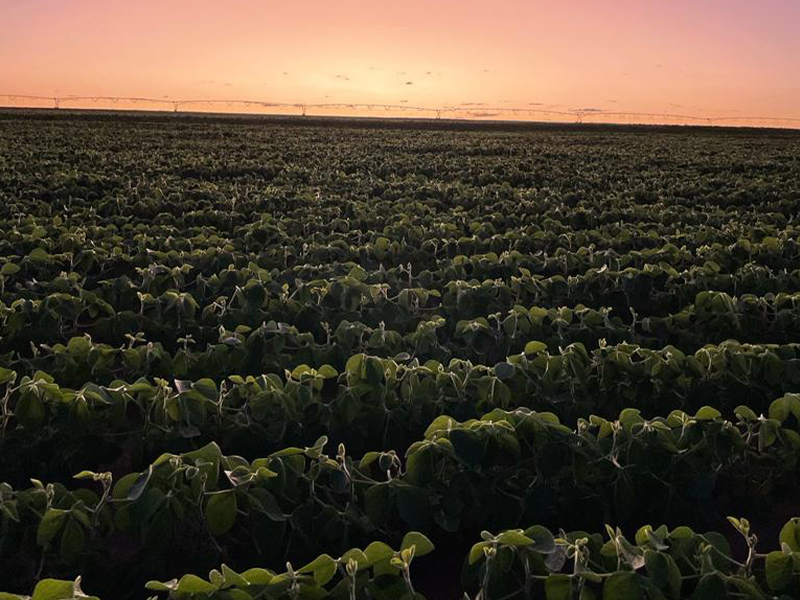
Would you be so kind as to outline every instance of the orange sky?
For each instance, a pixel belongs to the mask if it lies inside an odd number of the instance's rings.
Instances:
[[[762,116],[800,119],[800,1],[796,0],[402,0],[311,0],[290,2],[267,0],[0,0],[0,93],[47,95],[90,95],[241,99],[307,103],[348,102],[461,107],[491,117],[491,107],[511,106],[564,111],[583,109],[687,114],[703,116]]]

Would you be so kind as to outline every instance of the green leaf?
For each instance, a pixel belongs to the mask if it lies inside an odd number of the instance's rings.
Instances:
[[[677,597],[680,595],[682,580],[678,566],[670,555],[665,553],[647,549],[644,553],[645,566],[648,574],[654,584],[661,590],[669,590],[672,596]]]
[[[252,568],[240,574],[240,575],[252,585],[268,585],[274,576],[274,574],[266,569],[258,568]]]
[[[781,544],[785,544],[794,552],[800,552],[800,518],[796,517],[788,521],[781,530],[779,536],[779,540]]]
[[[708,573],[701,578],[692,597],[695,600],[728,600],[728,595],[724,579],[719,575],[715,573]]]
[[[338,373],[335,368],[327,364],[323,364],[318,370],[318,375],[326,379],[334,378],[338,376]]]
[[[367,515],[372,523],[379,525],[383,524],[389,516],[391,505],[390,496],[391,484],[387,482],[371,486],[365,493],[365,508]]]
[[[712,562],[720,569],[727,568],[728,562],[725,557],[732,557],[730,545],[726,537],[719,532],[711,531],[704,534],[705,540],[714,547],[715,551],[711,554]]]
[[[708,406],[703,406],[696,413],[694,418],[699,421],[713,420],[717,418],[722,417],[720,411]]]
[[[84,547],[85,537],[84,531],[80,524],[75,519],[70,518],[67,523],[61,538],[60,551],[61,558],[67,563],[71,563],[81,556]]]
[[[209,532],[214,536],[219,536],[228,532],[235,525],[237,507],[235,490],[227,490],[220,492],[216,492],[209,494],[204,513]]]
[[[217,590],[217,587],[210,583],[195,575],[187,574],[180,579],[176,588],[177,592],[190,594],[207,593],[213,592]]]
[[[30,429],[34,429],[41,426],[45,418],[46,412],[46,408],[44,404],[37,394],[30,392],[22,394],[16,404],[14,411],[14,415],[25,428]]]
[[[349,358],[346,364],[345,369],[347,374],[357,380],[362,378],[363,367],[365,358],[365,354],[356,354]]]
[[[192,389],[198,392],[206,398],[212,400],[217,400],[218,396],[218,391],[216,383],[212,380],[207,378],[204,378],[197,381],[192,384]]]
[[[524,354],[536,354],[548,351],[547,350],[547,346],[545,343],[538,341],[527,342],[524,348]]]
[[[502,533],[498,536],[497,541],[502,545],[515,547],[532,545],[534,541],[524,535],[521,530],[510,530]]]
[[[328,436],[320,436],[315,442],[313,446],[307,447],[304,452],[309,458],[316,459],[320,457],[324,448],[328,441]]]
[[[470,565],[474,564],[480,560],[484,558],[484,549],[492,545],[491,542],[487,542],[483,541],[485,542],[480,542],[473,545],[470,551],[468,560]]]
[[[47,260],[49,256],[46,250],[40,247],[37,247],[31,251],[28,255],[28,259],[35,262],[43,262]]]
[[[20,522],[20,518],[16,501],[7,501],[5,502],[0,502],[0,514],[4,515],[9,519],[18,523]]]
[[[774,591],[778,591],[784,589],[791,583],[794,570],[794,560],[791,555],[787,555],[780,551],[773,551],[766,556],[765,566],[767,583],[770,589]]]
[[[768,415],[770,419],[774,419],[783,422],[787,419],[790,413],[790,407],[785,397],[774,400],[769,406]]]
[[[625,408],[619,413],[618,421],[623,425],[630,428],[643,422],[645,420],[641,417],[641,413],[638,409],[632,408]]]
[[[573,589],[570,577],[564,574],[555,574],[548,577],[545,581],[545,594],[546,600],[572,600],[573,596]]]
[[[307,565],[298,570],[299,573],[311,573],[316,583],[321,586],[325,585],[335,576],[337,568],[337,562],[330,556],[326,554],[322,554]]]
[[[210,443],[194,451],[183,453],[181,456],[186,459],[193,460],[202,460],[208,462],[213,462],[222,457],[223,454],[219,446],[216,442],[210,442]]]
[[[394,551],[385,543],[379,541],[371,542],[364,551],[364,553],[367,558],[370,565],[373,565],[394,555]]]
[[[112,494],[113,499],[118,501],[122,500],[126,500],[132,486],[138,479],[141,474],[134,472],[133,473],[129,473],[121,477],[114,486]]]
[[[642,596],[642,588],[636,574],[632,572],[615,572],[606,579],[603,586],[603,600],[639,600]]]
[[[68,515],[68,511],[51,508],[46,512],[39,525],[37,531],[37,544],[43,547],[47,547],[58,533]]]
[[[75,592],[75,582],[52,579],[44,579],[38,583],[35,587],[31,600],[65,600],[74,598]]]
[[[6,368],[0,367],[0,384],[4,384],[10,381],[15,381],[18,374],[14,371]]]
[[[403,539],[401,545],[401,551],[411,547],[412,545],[416,546],[414,553],[416,557],[423,556],[430,553],[434,550],[434,545],[426,536],[421,533],[413,531],[406,534]]]
[[[146,488],[153,472],[153,467],[151,464],[147,470],[142,472],[136,479],[131,486],[128,492],[126,499],[130,501],[136,501],[142,494]]]
[[[221,568],[223,577],[223,581],[226,586],[232,586],[240,588],[247,588],[251,584],[244,577],[233,570],[224,563],[222,563]]]
[[[20,267],[13,263],[7,262],[0,268],[0,275],[14,275],[20,271]]]
[[[533,545],[529,549],[545,554],[550,554],[556,550],[556,546],[554,537],[548,529],[539,525],[534,525],[523,532],[525,536],[533,541]]]
[[[734,410],[734,414],[740,418],[746,421],[755,421],[758,417],[754,411],[750,408],[744,405],[740,405]]]
[[[352,560],[356,562],[359,570],[361,570],[368,567],[370,563],[367,557],[362,550],[357,548],[353,548],[344,553],[340,559],[343,564],[347,564],[348,561]]]
[[[735,576],[731,578],[731,582],[737,587],[739,591],[752,600],[770,600],[768,596],[763,592],[760,587],[751,580],[740,576]]]
[[[251,501],[257,509],[267,515],[270,520],[277,522],[287,521],[287,517],[283,512],[275,497],[268,490],[261,488],[250,489],[249,496]]]

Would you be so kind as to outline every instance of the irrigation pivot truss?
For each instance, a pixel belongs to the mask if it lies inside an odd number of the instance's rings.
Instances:
[[[301,115],[347,110],[362,114],[397,113],[408,116],[436,118],[506,118],[571,122],[623,122],[629,124],[655,124],[678,123],[708,125],[734,125],[738,123],[776,127],[800,128],[800,118],[753,116],[705,116],[659,112],[610,111],[598,109],[557,110],[538,107],[492,107],[480,104],[434,107],[417,106],[406,104],[356,103],[300,103],[234,99],[182,99],[112,96],[80,96],[76,95],[54,96],[19,94],[0,94],[0,101],[11,102],[13,107],[22,107],[25,103],[48,104],[53,108],[103,108],[120,104],[145,108],[160,108],[175,111],[206,112],[202,108],[225,107],[252,110],[266,110],[295,111]]]

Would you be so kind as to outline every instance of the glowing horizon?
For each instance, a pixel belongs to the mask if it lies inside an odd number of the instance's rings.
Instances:
[[[167,108],[174,99],[256,100],[292,104],[382,104],[430,107],[459,107],[456,117],[548,120],[544,114],[489,114],[504,106],[569,114],[582,111],[588,120],[603,121],[603,113],[683,114],[703,118],[735,117],[737,125],[764,124],[744,118],[800,119],[800,37],[794,33],[800,20],[800,3],[790,0],[725,0],[677,1],[667,4],[625,0],[603,3],[592,0],[498,0],[490,5],[472,0],[409,1],[397,6],[358,0],[296,4],[250,0],[213,1],[157,0],[5,0],[0,28],[0,93],[42,96],[130,96],[158,98],[165,106],[88,101],[64,105],[71,108]],[[221,103],[215,112],[254,112],[251,108]],[[329,113],[368,115],[372,112],[343,108]],[[389,116],[426,116],[398,109]],[[22,101],[14,105],[48,105]]]

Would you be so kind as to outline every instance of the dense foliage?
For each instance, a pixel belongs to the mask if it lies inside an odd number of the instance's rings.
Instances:
[[[178,600],[455,599],[633,600],[800,597],[800,229],[800,136],[780,132],[576,130],[508,131],[312,126],[292,122],[146,117],[43,118],[0,114],[0,595],[0,599],[169,598]]]

